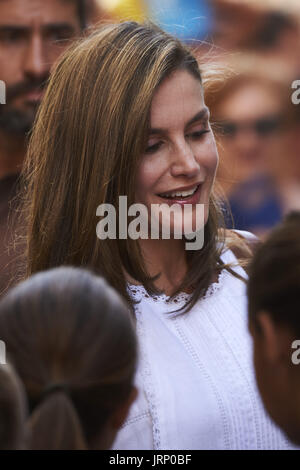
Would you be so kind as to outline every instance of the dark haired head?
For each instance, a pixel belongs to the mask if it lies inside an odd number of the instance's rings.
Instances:
[[[136,342],[134,329],[127,308],[116,292],[102,279],[80,269],[68,268],[60,268],[38,274],[13,289],[0,303],[0,337],[6,345],[8,359],[14,366],[24,385],[28,401],[32,437],[30,447],[36,449],[76,449],[94,446],[109,445],[102,438],[109,420],[119,407],[127,403],[132,391],[132,382],[135,370],[136,352]]]
[[[275,322],[285,324],[291,328],[296,334],[300,335],[300,212],[292,212],[271,234],[267,240],[258,249],[252,261],[250,268],[250,274],[248,286],[248,303],[250,320],[255,320],[256,315],[261,311],[267,311]]]
[[[300,398],[299,394],[300,382],[299,366],[300,362],[300,236],[300,212],[293,212],[276,228],[257,251],[251,265],[248,289],[249,309],[249,328],[253,338],[253,355],[257,384],[266,409],[271,417],[285,432],[292,441],[300,445]]]

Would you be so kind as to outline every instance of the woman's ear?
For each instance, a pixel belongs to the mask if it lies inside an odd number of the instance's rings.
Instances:
[[[125,402],[124,402],[116,409],[111,418],[111,427],[117,430],[121,427],[125,420],[129,412],[131,406],[137,397],[138,393],[138,389],[134,386],[133,386],[129,395]]]

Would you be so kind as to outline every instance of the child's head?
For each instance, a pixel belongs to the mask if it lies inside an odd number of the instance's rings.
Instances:
[[[286,219],[269,237],[256,252],[250,270],[248,292],[249,326],[254,342],[254,361],[258,386],[266,408],[272,418],[286,433],[288,437],[299,444],[300,440],[300,212],[293,212]]]
[[[118,430],[125,418],[136,393],[133,383],[136,361],[136,338],[134,328],[126,306],[119,296],[103,279],[83,270],[71,268],[57,268],[47,272],[39,273],[10,291],[0,304],[0,338],[6,345],[7,360],[12,363],[24,386],[28,400],[30,437],[29,448],[38,449],[62,449],[109,448]]]

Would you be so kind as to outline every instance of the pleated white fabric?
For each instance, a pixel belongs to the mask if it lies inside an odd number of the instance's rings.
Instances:
[[[284,449],[295,448],[271,421],[265,412],[256,386],[252,361],[252,341],[247,329],[247,308],[245,284],[224,270],[220,275],[218,282],[212,285],[204,298],[199,301],[188,314],[179,314],[169,313],[181,306],[188,294],[179,295],[172,303],[165,294],[151,298],[142,286],[129,286],[130,294],[140,302],[135,308],[140,354],[136,379],[139,395],[132,407],[128,418],[119,432],[113,448],[118,450],[133,449],[163,449],[167,450],[220,449],[236,450],[241,449]],[[226,250],[221,257],[226,262],[237,262],[231,250]],[[236,271],[247,277],[242,267],[236,267]],[[253,238],[252,234],[240,231],[246,238]]]

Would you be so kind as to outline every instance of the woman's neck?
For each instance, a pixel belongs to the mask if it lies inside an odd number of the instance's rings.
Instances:
[[[155,240],[150,239],[146,240],[140,240],[140,246],[147,271],[152,277],[160,273],[159,277],[155,282],[156,287],[167,295],[172,294],[178,287],[181,283],[185,275],[187,270],[186,256],[183,240]]]

